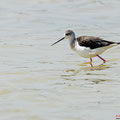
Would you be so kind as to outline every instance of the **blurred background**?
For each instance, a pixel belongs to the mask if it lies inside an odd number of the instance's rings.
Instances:
[[[108,62],[102,66],[102,61],[97,58],[94,58],[93,63],[95,67],[92,71],[89,64],[85,64],[90,60],[81,57],[69,49],[69,45],[67,40],[62,41],[62,42],[51,47],[50,45],[61,38],[66,30],[69,29],[73,30],[76,34],[76,36],[85,35],[94,35],[111,41],[120,42],[120,0],[0,0],[0,120],[76,120],[115,120],[117,115],[119,115],[120,111],[120,46],[112,48],[102,55]]]

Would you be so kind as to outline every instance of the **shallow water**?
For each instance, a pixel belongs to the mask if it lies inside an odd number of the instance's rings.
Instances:
[[[0,9],[0,81],[0,120],[76,120],[116,120],[116,115],[120,115],[120,46],[112,48],[102,55],[108,62],[104,64],[97,58],[93,59],[94,69],[91,69],[89,63],[88,65],[89,60],[78,56],[78,55],[69,49],[68,41],[64,41],[52,47],[50,45],[62,37],[66,29],[71,29],[75,31],[76,35],[93,35],[101,37],[107,40],[116,41],[120,42],[120,4],[120,0],[111,0],[107,1],[101,0],[20,0],[22,1],[14,0],[1,0]]]

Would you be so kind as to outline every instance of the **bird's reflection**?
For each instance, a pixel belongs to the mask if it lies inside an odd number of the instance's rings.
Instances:
[[[69,69],[65,70],[65,74],[61,75],[61,76],[63,79],[68,81],[68,80],[72,81],[81,80],[86,80],[84,81],[88,80],[90,83],[91,84],[98,84],[102,82],[109,81],[111,81],[106,79],[107,78],[95,77],[98,76],[107,76],[105,75],[107,74],[103,73],[98,74],[98,73],[94,71],[100,70],[104,70],[112,67],[110,65],[100,64],[102,65],[94,66],[95,67],[91,69],[91,67],[88,67],[84,66],[83,68],[83,65],[80,69],[74,70],[76,69]],[[84,74],[84,77],[80,75],[83,74]]]
[[[81,67],[82,66],[81,68],[76,70],[74,69],[68,69],[64,71],[67,73],[72,73],[68,75],[71,76],[75,76],[81,72],[86,71],[91,71],[100,70],[104,70],[112,67],[109,65],[102,64],[92,67],[94,68],[88,67],[86,67],[85,64],[84,62],[84,68],[82,63]]]
[[[64,71],[67,73],[71,72],[72,73],[71,76],[74,76],[79,73],[83,71],[91,71],[100,70],[104,70],[112,67],[110,66],[115,63],[105,64],[103,64],[97,65],[92,68],[89,66],[87,65],[91,63],[89,62],[85,62],[77,65],[81,66],[79,67],[81,68],[76,70],[74,69],[68,69]],[[112,62],[120,60],[119,58],[117,58],[113,59],[107,60],[107,62]]]
[[[86,62],[79,64],[79,69],[67,69],[63,72],[65,73],[60,76],[65,80],[75,81],[79,79],[80,81],[80,79],[83,80],[88,80],[92,82],[93,83],[98,84],[105,81],[109,81],[111,80],[104,77],[102,76],[107,76],[107,74],[103,72],[96,72],[98,71],[105,70],[111,68],[113,67],[111,66],[115,63],[113,62],[116,61],[120,60],[120,59],[116,58],[117,59],[111,59],[107,61],[107,64],[103,64],[97,65],[92,68],[88,65],[89,63],[90,62]],[[97,77],[97,76],[101,76],[102,77]],[[80,75],[83,74],[82,76]]]

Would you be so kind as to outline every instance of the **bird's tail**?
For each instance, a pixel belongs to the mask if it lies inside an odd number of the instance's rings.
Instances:
[[[116,44],[120,44],[120,42],[119,42]]]

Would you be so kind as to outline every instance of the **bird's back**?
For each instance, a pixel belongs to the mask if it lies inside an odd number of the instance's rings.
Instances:
[[[80,36],[82,37],[78,37],[77,40],[77,41],[80,46],[89,47],[91,49],[93,49],[103,47],[108,46],[115,43],[116,42],[107,41],[102,39],[102,38],[91,36]]]

